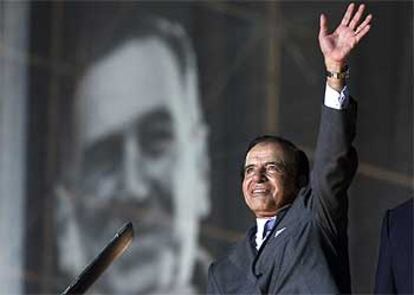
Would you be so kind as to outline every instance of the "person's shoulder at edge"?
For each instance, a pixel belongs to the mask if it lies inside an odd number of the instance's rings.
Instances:
[[[414,202],[413,203],[414,198],[411,198],[396,206],[391,209],[390,210],[390,211],[397,212],[401,210],[413,210]]]
[[[409,225],[413,226],[414,221],[412,217],[413,208],[414,204],[413,202],[414,198],[410,198],[402,203],[388,210],[387,210],[385,215],[389,217],[387,218],[392,218],[393,221],[402,222],[406,223],[407,227]],[[411,218],[411,222],[407,222],[407,218],[408,219]]]

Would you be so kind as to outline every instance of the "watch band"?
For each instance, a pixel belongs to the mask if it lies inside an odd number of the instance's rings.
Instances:
[[[344,71],[338,72],[333,72],[326,70],[326,77],[330,78],[341,79],[348,79],[349,77],[349,67],[347,66],[345,66],[343,70]]]

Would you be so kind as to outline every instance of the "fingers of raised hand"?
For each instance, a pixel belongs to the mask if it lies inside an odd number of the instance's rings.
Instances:
[[[359,22],[361,18],[365,8],[365,5],[361,4],[349,24],[349,29],[350,27],[353,31]]]
[[[363,22],[359,24],[365,9],[365,5],[363,4],[360,5],[354,15],[355,4],[351,3],[348,7],[343,18],[341,22],[341,27],[346,27],[353,32],[357,43],[363,38],[363,36],[370,30],[370,23],[372,19],[372,15],[371,14],[366,17]]]
[[[372,15],[371,14],[367,16],[364,20],[357,28],[355,31],[355,35],[358,35],[359,34],[368,27],[370,27],[370,23],[372,19]]]
[[[358,28],[356,32],[355,31],[355,36],[357,43],[367,34],[370,29],[371,26],[369,24],[369,20],[368,23],[360,29],[361,26],[359,27]]]
[[[351,18],[354,8],[355,4],[354,3],[350,3],[348,7],[343,18],[341,22],[341,25],[346,26],[347,26]]]

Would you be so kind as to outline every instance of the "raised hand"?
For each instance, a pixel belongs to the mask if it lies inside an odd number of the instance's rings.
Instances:
[[[325,15],[321,13],[320,20],[319,45],[324,57],[326,66],[329,68],[340,68],[346,64],[346,59],[354,47],[360,42],[370,29],[370,23],[372,19],[372,15],[370,14],[360,23],[365,7],[362,3],[354,14],[355,3],[350,3],[341,22],[334,32],[330,34],[328,32],[328,22]]]

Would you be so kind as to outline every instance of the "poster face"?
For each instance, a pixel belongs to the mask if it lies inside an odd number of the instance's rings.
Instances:
[[[198,89],[198,70],[191,40],[182,25],[158,16],[150,15],[138,11],[140,5],[134,5],[135,13],[129,12],[122,21],[112,22],[117,13],[111,13],[105,4],[86,10],[81,4],[70,7],[73,15],[82,15],[81,21],[68,19],[68,24],[78,26],[79,32],[75,53],[83,58],[80,64],[81,69],[73,80],[72,103],[71,148],[63,161],[68,169],[62,175],[64,179],[55,186],[57,209],[56,214],[56,229],[58,270],[64,277],[74,277],[105,246],[120,227],[127,222],[133,222],[136,238],[127,251],[94,286],[94,291],[114,294],[131,293],[141,293],[188,294],[196,292],[197,288],[193,283],[193,276],[196,266],[201,263],[201,268],[206,272],[209,260],[200,261],[200,256],[207,257],[198,242],[200,220],[209,214],[208,177],[209,161],[206,139],[207,129],[200,107]],[[87,17],[92,25],[85,28]],[[103,17],[108,18],[108,22],[101,22]]]

